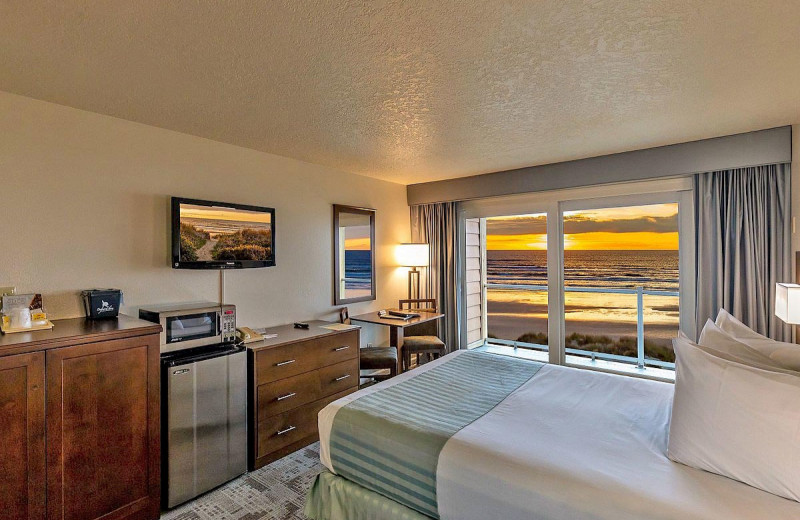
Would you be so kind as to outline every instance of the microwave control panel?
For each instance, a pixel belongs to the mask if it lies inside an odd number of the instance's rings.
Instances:
[[[223,306],[221,310],[220,322],[221,326],[221,334],[223,342],[235,342],[236,338],[236,323],[235,308],[232,306]]]

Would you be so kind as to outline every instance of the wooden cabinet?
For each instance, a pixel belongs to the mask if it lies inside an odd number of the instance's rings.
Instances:
[[[337,331],[324,328],[328,323],[311,321],[309,330],[295,329],[290,325],[268,329],[267,334],[278,334],[275,338],[249,345],[250,382],[249,417],[249,464],[251,471],[318,440],[317,414],[327,404],[358,389],[359,373],[359,328]]]
[[[44,353],[38,352],[0,358],[0,438],[0,510],[3,518],[11,520],[40,520],[45,518],[45,422]]]
[[[156,520],[160,514],[160,415],[159,326],[120,315],[118,319],[92,322],[84,319],[56,321],[54,330],[0,336],[0,487],[0,517],[13,519],[84,520]]]
[[[159,518],[160,433],[159,428],[159,345],[157,336],[145,336],[55,349],[47,352],[47,457],[48,461],[47,490],[48,519],[68,520],[109,518]]]

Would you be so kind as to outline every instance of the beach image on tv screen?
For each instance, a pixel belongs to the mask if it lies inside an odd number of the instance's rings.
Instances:
[[[251,260],[265,261],[272,258],[272,225],[270,213],[229,208],[211,207],[187,204],[180,204],[180,260],[184,262]]]

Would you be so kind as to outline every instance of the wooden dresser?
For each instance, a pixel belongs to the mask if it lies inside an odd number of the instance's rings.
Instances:
[[[330,323],[312,320],[309,330],[296,329],[291,325],[275,327],[267,330],[267,334],[278,334],[274,337],[248,345],[250,388],[249,405],[249,470],[256,469],[318,440],[317,414],[327,404],[357,390],[359,382],[359,357],[360,329],[356,327],[345,331],[322,328]]]
[[[55,329],[0,336],[0,509],[2,518],[17,520],[89,520],[95,519],[134,520],[156,520],[160,513],[160,460],[159,325],[124,316],[114,319],[89,321],[83,318],[55,321]]]

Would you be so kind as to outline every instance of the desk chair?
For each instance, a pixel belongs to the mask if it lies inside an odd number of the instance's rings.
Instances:
[[[360,370],[389,370],[389,374],[372,374],[369,376],[378,381],[382,381],[393,377],[397,374],[398,358],[396,347],[369,347],[359,349],[360,365]],[[350,324],[349,312],[347,307],[340,308],[340,323],[345,324]]]
[[[402,348],[403,352],[403,371],[408,370],[411,366],[411,355],[416,353],[417,365],[421,365],[422,356],[425,355],[428,360],[437,359],[446,354],[446,345],[439,337],[439,319],[410,326],[405,329],[405,335]],[[404,299],[399,301],[400,310],[428,312],[438,313],[435,299]]]

